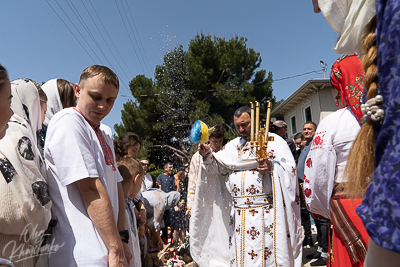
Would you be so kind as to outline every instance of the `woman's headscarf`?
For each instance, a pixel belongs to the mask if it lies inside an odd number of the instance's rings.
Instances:
[[[334,31],[340,34],[333,48],[334,51],[339,54],[352,54],[358,52],[361,58],[362,57],[361,44],[362,38],[366,31],[365,27],[376,14],[375,7],[375,0],[318,0],[318,4],[321,11],[329,25],[331,26]]]
[[[46,229],[51,218],[51,208],[52,202],[48,190],[46,174],[46,170],[36,143],[36,132],[40,129],[41,123],[40,101],[37,89],[33,83],[27,79],[19,79],[11,82],[12,94],[13,96],[11,106],[14,112],[9,123],[9,127],[4,138],[0,140],[0,175],[0,179],[6,180],[6,186],[10,187],[12,193],[19,206],[20,210],[13,212],[22,213],[26,222],[26,226],[29,232],[29,236],[34,237]],[[36,246],[41,244],[40,240],[31,237],[31,244]]]
[[[47,106],[46,117],[43,123],[46,127],[53,115],[63,109],[63,107],[59,93],[58,87],[57,84],[57,79],[53,79],[46,82],[46,83],[41,86],[44,92],[46,93],[48,101],[47,102]]]
[[[355,55],[348,56],[346,55],[338,58],[332,66],[331,74],[330,76],[331,82],[334,87],[338,92],[337,99],[340,99],[344,107],[345,106],[350,106],[353,113],[360,123],[363,116],[361,109],[363,85],[364,73],[362,63],[355,53]]]
[[[11,82],[12,97],[11,107],[14,113],[15,114],[23,118],[28,124],[34,138],[34,143],[37,144],[37,132],[42,129],[40,98],[36,86],[28,79],[16,79]]]

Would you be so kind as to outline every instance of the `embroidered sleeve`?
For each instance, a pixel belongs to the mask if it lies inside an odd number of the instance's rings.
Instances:
[[[336,161],[336,154],[332,145],[328,144],[326,140],[324,140],[325,132],[317,132],[311,144],[310,152],[307,156],[304,173],[304,194],[306,198],[306,203],[308,208],[311,212],[319,214],[329,219],[329,204],[333,189],[334,184]]]

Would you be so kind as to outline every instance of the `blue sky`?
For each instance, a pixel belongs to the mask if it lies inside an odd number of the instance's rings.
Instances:
[[[247,45],[260,52],[262,59],[261,68],[272,72],[275,80],[321,69],[320,60],[324,60],[328,64],[327,77],[334,61],[339,57],[331,49],[338,35],[328,25],[321,14],[313,14],[311,0],[259,0],[241,1],[203,0],[199,1],[155,0],[140,1],[124,0],[22,0],[8,1],[0,1],[2,13],[1,17],[0,62],[8,69],[11,79],[30,77],[40,83],[55,78],[64,78],[74,83],[78,82],[80,74],[85,67],[95,64],[108,65],[117,73],[121,81],[120,94],[112,111],[103,121],[112,128],[115,123],[121,122],[120,116],[123,105],[130,98],[122,96],[129,94],[128,85],[130,80],[140,73],[153,78],[155,66],[161,64],[163,55],[181,43],[186,50],[191,39],[199,32],[227,38],[237,35],[248,38]],[[273,82],[274,94],[278,99],[285,99],[309,78],[324,78],[321,71],[295,78]]]

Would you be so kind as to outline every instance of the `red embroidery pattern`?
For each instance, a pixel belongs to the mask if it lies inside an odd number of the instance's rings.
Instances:
[[[265,247],[264,254],[264,260],[266,260],[271,256],[272,252],[268,247]]]
[[[325,135],[326,131],[321,131],[316,133],[314,138],[312,142],[310,151],[311,151],[322,148],[323,140],[323,139]]]
[[[317,136],[313,139],[312,144],[313,145],[315,146],[322,145],[323,141],[320,136]]]
[[[312,161],[310,157],[306,162],[306,166],[309,168],[313,167],[312,166]]]
[[[240,224],[236,229],[235,231],[239,234],[240,234]]]
[[[307,187],[304,191],[306,197],[310,197],[311,193],[312,195],[312,190],[308,188]]]
[[[257,213],[259,212],[253,209],[248,211],[250,212],[248,213],[251,213],[253,217],[254,217],[256,213]]]
[[[252,261],[253,260],[255,259],[253,258],[258,256],[258,254],[255,254],[253,249],[250,254],[250,252],[248,253],[251,257]]]
[[[238,193],[239,191],[240,193],[240,189],[238,188],[236,184],[234,184],[232,191],[236,197]]]
[[[93,128],[100,143],[104,156],[106,165],[112,165],[113,171],[116,171],[116,169],[114,165],[114,160],[112,151],[110,147],[107,143],[100,129],[99,130],[100,124],[99,124],[95,127],[92,122],[87,119],[78,109],[74,108],[74,110],[81,114],[89,124]]]
[[[252,185],[246,189],[246,193],[247,191],[250,195],[254,195],[259,193],[260,191],[253,185]]]
[[[361,102],[363,87],[364,72],[363,70],[361,61],[358,59],[356,54],[352,55],[348,55],[342,56],[336,60],[336,62],[332,65],[331,78],[331,82],[334,87],[338,92],[338,97],[341,101],[344,106],[350,106],[354,115],[356,116],[359,121],[361,121],[363,115],[361,111]]]
[[[259,237],[257,236],[261,234],[260,233],[258,230],[256,230],[254,226],[252,227],[248,230],[247,229],[247,234],[249,234],[250,235],[252,240],[256,240],[255,239]]]
[[[249,209],[252,203],[253,205],[253,201],[249,201],[251,200],[248,198],[246,199],[248,200],[243,203],[249,206]]]

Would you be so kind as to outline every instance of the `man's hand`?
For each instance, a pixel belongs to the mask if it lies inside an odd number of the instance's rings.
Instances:
[[[109,253],[108,260],[110,267],[123,267],[128,266],[125,256],[124,249],[115,219],[110,199],[107,192],[102,183],[98,178],[86,178],[75,182],[82,198],[82,201],[93,224],[100,235],[107,248]],[[119,221],[120,229],[125,229],[125,212],[123,198],[120,197],[121,188],[118,184],[118,200],[120,205],[120,209],[118,214],[118,218],[122,217]]]
[[[270,172],[272,170],[271,163],[268,159],[264,158],[266,159],[257,159],[257,170],[260,171],[266,171]]]
[[[144,209],[140,209],[139,216],[138,216],[140,224],[146,224],[147,219],[146,216],[146,210]]]
[[[199,154],[204,158],[206,156],[211,153],[211,149],[209,145],[205,144],[199,144],[198,147]]]
[[[108,261],[109,267],[128,267],[127,258],[126,260],[125,252],[121,250],[117,250],[115,251],[109,251]],[[124,248],[125,251],[125,245],[122,245]],[[129,253],[129,248],[127,248]],[[132,255],[129,256],[132,258]],[[127,245],[126,242],[125,244]],[[122,243],[124,243],[123,241]]]
[[[185,216],[186,215],[187,216],[191,216],[191,209],[187,209],[186,212]]]
[[[123,244],[124,252],[127,263],[127,266],[131,265],[130,264],[131,259],[132,261],[133,256],[130,251],[128,244],[124,242],[122,242]]]

